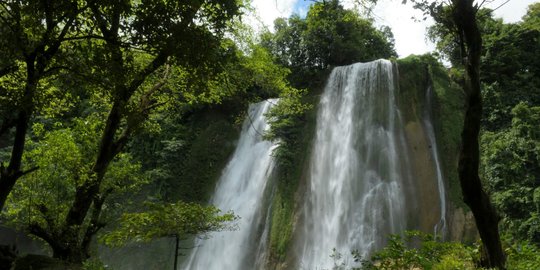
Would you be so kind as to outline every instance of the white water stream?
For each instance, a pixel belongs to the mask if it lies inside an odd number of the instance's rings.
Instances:
[[[210,203],[225,211],[231,210],[240,217],[238,224],[238,230],[212,233],[210,239],[197,241],[196,247],[192,252],[182,269],[203,270],[226,270],[259,269],[264,261],[263,255],[266,248],[265,236],[267,221],[268,206],[263,203],[268,180],[274,167],[274,162],[271,154],[276,145],[271,142],[263,140],[262,134],[269,128],[264,115],[277,100],[268,100],[250,106],[247,118],[244,122],[243,127],[237,147],[230,161],[224,170],[216,188],[215,193]]]
[[[305,202],[303,217],[303,235],[299,239],[298,269],[332,269],[335,263],[345,263],[350,267],[355,265],[352,261],[343,261],[350,257],[350,252],[355,249],[364,258],[383,245],[388,234],[401,232],[406,227],[406,199],[404,189],[411,175],[403,127],[396,95],[396,79],[393,64],[385,59],[372,62],[355,64],[334,69],[327,83],[318,109],[317,130],[311,161],[309,187]],[[329,256],[334,253],[339,253],[344,257],[337,261]]]
[[[446,200],[444,180],[442,173],[442,170],[440,162],[434,128],[432,124],[432,114],[431,110],[432,106],[432,93],[433,89],[430,85],[426,92],[426,97],[424,113],[423,118],[423,123],[426,131],[430,146],[431,151],[431,155],[433,159],[435,164],[435,168],[437,179],[437,185],[439,194],[440,212],[440,218],[439,222],[435,226],[434,231],[434,235],[444,240],[446,237],[447,226],[446,217]]]

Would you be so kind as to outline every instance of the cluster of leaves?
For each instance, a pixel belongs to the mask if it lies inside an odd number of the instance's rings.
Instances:
[[[501,214],[503,229],[514,237],[540,244],[540,214],[538,206],[540,189],[540,135],[537,130],[540,125],[540,63],[538,59],[540,32],[540,3],[531,4],[522,21],[514,24],[505,24],[500,20],[486,19],[484,24],[485,32],[485,51],[482,61],[483,70],[482,79],[484,86],[484,105],[483,127],[485,131],[482,136],[482,165],[483,175],[494,203]]]
[[[46,127],[41,123],[34,124],[32,131],[32,140],[28,140],[28,150],[23,158],[27,165],[35,167],[36,171],[26,176],[13,190],[3,214],[13,227],[32,230],[36,225],[49,231],[51,235],[56,236],[62,232],[61,223],[66,217],[76,189],[90,177],[88,173],[97,153],[99,134],[103,124],[100,120],[102,116],[98,114],[92,114],[85,118],[75,118],[69,123],[56,122],[50,127]],[[141,165],[133,161],[129,153],[121,153],[115,158],[106,174],[100,193],[105,197],[110,196],[104,205],[101,222],[106,223],[111,221],[128,206],[131,198],[125,195],[132,194],[149,181],[141,171]]]
[[[372,255],[369,260],[363,262],[363,269],[376,270],[418,269],[435,269],[439,270],[448,269],[474,269],[474,258],[473,254],[476,253],[475,249],[464,247],[462,244],[449,242],[440,242],[431,235],[415,231],[406,231],[403,237],[399,235],[390,235],[386,247]]]
[[[482,61],[482,81],[485,85],[483,95],[485,106],[483,125],[485,129],[492,131],[500,130],[509,127],[512,121],[512,110],[519,102],[525,102],[530,105],[536,106],[540,105],[540,61],[537,56],[540,49],[540,23],[538,19],[540,15],[540,4],[536,3],[530,6],[526,15],[521,22],[513,24],[505,24],[500,20],[486,20],[485,27],[486,34],[484,38],[485,52]]]
[[[191,203],[178,202],[165,204],[147,203],[146,206],[147,210],[143,212],[133,213],[124,213],[121,218],[119,228],[102,236],[101,240],[108,245],[115,246],[121,246],[131,242],[148,242],[154,239],[162,237],[176,237],[183,239],[189,236],[197,235],[202,238],[208,233],[213,231],[230,230],[235,230],[235,225],[233,222],[239,218],[231,212],[221,214],[218,208],[211,206],[203,206],[199,204]]]
[[[270,125],[270,129],[265,135],[267,140],[273,140],[278,142],[278,146],[274,151],[273,155],[279,163],[280,168],[287,170],[296,164],[294,161],[298,153],[298,145],[301,139],[304,124],[306,120],[306,112],[314,107],[304,102],[303,99],[307,91],[305,90],[300,91],[291,88],[282,94],[278,102],[270,111],[266,116]]]

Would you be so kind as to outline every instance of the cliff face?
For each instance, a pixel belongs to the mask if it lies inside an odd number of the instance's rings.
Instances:
[[[440,213],[438,193],[434,182],[436,175],[433,157],[430,153],[434,145],[425,137],[429,132],[422,123],[426,110],[430,111],[445,188],[446,206],[447,211],[446,216],[447,225],[446,240],[461,241],[473,241],[477,238],[477,234],[473,218],[468,209],[462,201],[457,169],[460,144],[460,134],[462,129],[464,113],[464,95],[461,88],[451,81],[446,70],[432,58],[428,56],[411,56],[407,58],[398,60],[400,93],[404,118],[407,122],[407,137],[411,151],[411,162],[417,177],[416,186],[416,196],[418,198],[417,211],[418,228],[423,231],[433,233],[433,227]],[[430,97],[426,92],[430,87],[433,91]],[[430,102],[426,98],[431,98]]]
[[[413,56],[396,61],[398,92],[397,96],[405,132],[405,138],[409,153],[404,158],[411,168],[411,180],[406,187],[402,187],[407,196],[407,229],[434,233],[435,227],[441,220],[441,211],[440,190],[437,180],[437,168],[433,153],[436,142],[440,171],[444,179],[443,190],[446,204],[445,227],[445,236],[446,240],[469,241],[476,239],[477,235],[472,216],[461,200],[461,193],[457,176],[457,165],[464,108],[462,90],[450,80],[446,70],[430,56]],[[293,269],[295,258],[298,254],[294,251],[293,244],[300,235],[298,228],[302,227],[300,215],[307,188],[309,157],[315,124],[308,122],[317,120],[312,116],[307,118],[304,138],[300,138],[305,146],[303,153],[299,153],[296,174],[286,176],[287,180],[275,190],[272,208],[273,216],[270,232],[269,269]],[[427,110],[431,115],[432,127],[427,127],[425,121]],[[434,138],[430,139],[429,128],[433,129]],[[433,92],[430,97],[426,92],[431,88]],[[317,105],[311,113],[316,114]],[[278,173],[276,177],[283,177]],[[311,102],[316,105],[317,101]]]

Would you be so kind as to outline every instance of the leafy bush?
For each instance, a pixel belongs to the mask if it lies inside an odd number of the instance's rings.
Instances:
[[[364,261],[363,268],[369,270],[390,270],[413,269],[435,269],[439,270],[454,269],[474,269],[473,256],[474,253],[472,249],[466,247],[459,243],[449,242],[440,242],[431,235],[416,231],[406,231],[403,236],[397,235],[390,235],[387,246],[377,252],[368,260]]]

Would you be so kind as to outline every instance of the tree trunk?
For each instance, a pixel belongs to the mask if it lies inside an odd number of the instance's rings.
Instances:
[[[480,60],[482,45],[482,38],[476,22],[476,10],[473,6],[473,0],[453,0],[454,6],[453,19],[457,27],[460,40],[466,49],[463,53],[465,67],[467,72],[464,87],[467,97],[467,106],[462,134],[462,146],[459,161],[459,177],[464,201],[470,208],[474,216],[479,233],[487,253],[487,267],[495,267],[499,269],[505,269],[505,256],[501,244],[498,227],[499,218],[495,209],[491,203],[489,197],[483,189],[478,173],[479,163],[479,138],[482,110],[481,87],[479,73]]]
[[[179,240],[180,240],[178,235],[175,235],[175,246],[174,261],[174,265],[173,269],[176,270],[177,270],[178,264],[179,248]]]
[[[33,58],[27,62],[28,68],[28,76],[25,88],[25,95],[23,98],[21,108],[17,115],[15,126],[15,135],[9,164],[6,169],[0,160],[0,212],[2,211],[8,196],[12,190],[17,180],[24,174],[21,170],[23,153],[25,145],[25,141],[30,119],[33,109],[33,99],[35,91],[37,78],[33,77],[35,73],[33,65]]]

